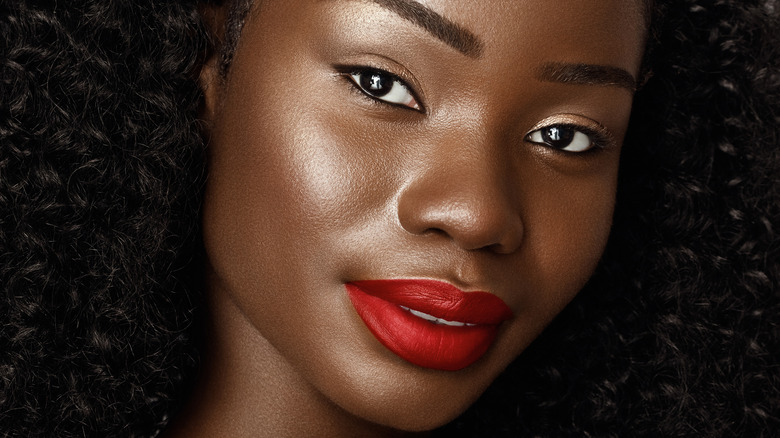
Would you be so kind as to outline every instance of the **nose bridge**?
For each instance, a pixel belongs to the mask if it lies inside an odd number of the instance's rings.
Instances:
[[[464,249],[471,250],[486,248],[499,253],[513,252],[520,245],[522,238],[522,224],[519,206],[516,202],[510,165],[503,152],[499,139],[493,138],[484,130],[449,130],[427,148],[418,171],[403,189],[399,198],[398,213],[401,224],[408,232],[420,235],[434,233],[446,235]]]

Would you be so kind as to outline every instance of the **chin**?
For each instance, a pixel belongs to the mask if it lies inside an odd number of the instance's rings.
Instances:
[[[467,409],[475,401],[470,397],[466,400],[459,400],[454,403],[450,400],[446,403],[431,402],[421,406],[412,403],[408,400],[402,400],[396,405],[383,404],[379,409],[361,413],[363,417],[374,423],[401,431],[410,432],[423,432],[430,431],[443,426],[454,420]],[[452,400],[461,398],[454,395]]]
[[[364,362],[359,367],[355,367],[357,360],[349,361],[352,366],[347,377],[343,375],[320,387],[324,395],[351,415],[364,421],[400,431],[413,432],[429,431],[448,424],[469,408],[482,394],[503,368],[498,357],[480,361],[460,371],[445,371],[423,368],[381,353],[378,358]]]

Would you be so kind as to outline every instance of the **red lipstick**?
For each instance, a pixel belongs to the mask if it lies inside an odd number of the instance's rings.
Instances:
[[[465,292],[447,283],[434,280],[403,279],[399,280],[371,280],[346,283],[346,288],[353,305],[361,318],[372,333],[382,344],[394,353],[409,362],[423,367],[441,370],[454,371],[467,367],[483,356],[495,338],[499,324],[513,316],[511,309],[498,297],[486,292]]]

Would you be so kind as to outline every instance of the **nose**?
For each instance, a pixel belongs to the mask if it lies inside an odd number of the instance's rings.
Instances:
[[[500,254],[512,253],[518,249],[523,240],[523,226],[520,209],[514,192],[512,175],[506,161],[488,148],[470,147],[467,152],[451,143],[426,155],[433,158],[425,159],[419,171],[402,190],[398,199],[398,216],[402,227],[408,232],[416,235],[435,234],[444,235],[465,250],[485,249]]]

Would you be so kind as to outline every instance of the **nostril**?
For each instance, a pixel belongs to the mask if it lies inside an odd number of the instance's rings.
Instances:
[[[518,214],[514,213],[512,209],[500,207],[495,201],[478,210],[464,206],[457,214],[460,220],[452,224],[447,234],[463,248],[469,250],[487,249],[497,253],[510,253],[517,249],[521,242],[523,233],[522,222]]]
[[[505,223],[499,236],[493,240],[497,242],[492,244],[487,248],[498,254],[509,254],[514,252],[521,246],[524,234],[523,224],[519,216],[508,218]]]
[[[465,250],[485,249],[498,253],[504,254],[513,252],[520,246],[523,234],[523,226],[518,210],[508,198],[488,194],[485,188],[469,191],[460,190],[452,192],[441,190],[441,185],[438,190],[416,191],[420,188],[408,188],[399,199],[398,214],[401,225],[408,233],[428,236],[434,234],[445,236]]]

